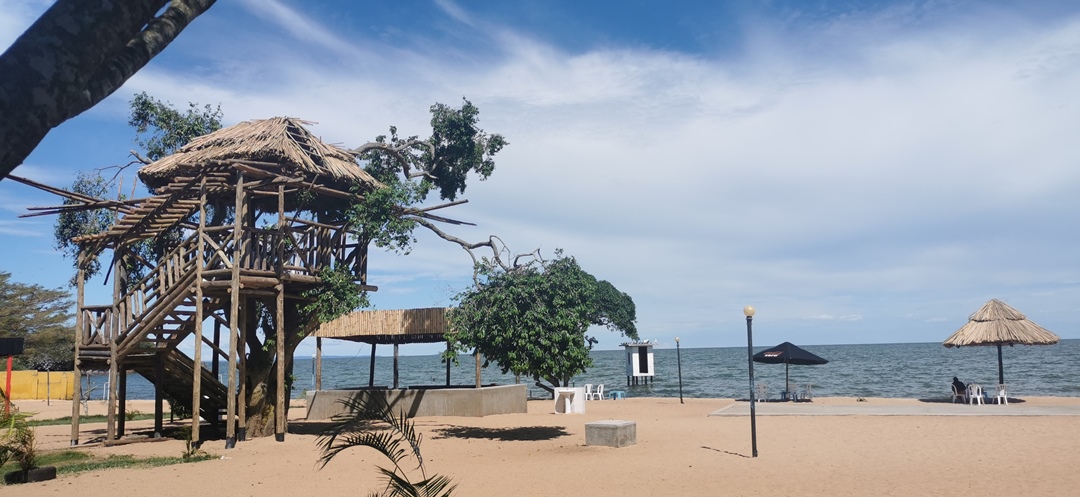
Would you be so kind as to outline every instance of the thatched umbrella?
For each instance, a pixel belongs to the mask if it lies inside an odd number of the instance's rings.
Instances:
[[[996,299],[992,299],[969,317],[969,322],[959,329],[943,343],[946,348],[979,345],[997,345],[999,384],[1004,384],[1002,356],[1002,345],[1051,345],[1059,342],[1058,336],[1026,318],[1024,314]]]

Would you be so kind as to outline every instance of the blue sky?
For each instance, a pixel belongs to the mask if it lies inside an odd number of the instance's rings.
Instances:
[[[637,303],[640,335],[671,347],[677,335],[687,347],[745,345],[744,305],[755,305],[755,343],[831,344],[941,341],[965,323],[968,315],[991,298],[1000,298],[1064,338],[1080,338],[1080,231],[1080,151],[1074,136],[1080,121],[1080,7],[1066,2],[910,2],[746,1],[728,2],[412,1],[394,2],[221,0],[111,98],[53,131],[15,174],[66,187],[77,171],[125,163],[135,133],[126,125],[128,101],[141,90],[174,104],[220,104],[227,124],[285,114],[319,123],[310,129],[327,142],[356,147],[395,125],[404,135],[427,134],[428,107],[435,102],[458,104],[464,95],[480,108],[481,126],[510,140],[488,182],[472,182],[452,216],[479,226],[447,228],[454,235],[473,241],[497,234],[516,252],[562,248],[587,270],[630,294]],[[412,255],[377,254],[370,265],[377,309],[451,305],[451,296],[470,282],[470,259],[458,248],[421,231]],[[63,287],[72,273],[71,264],[52,249],[52,218],[17,219],[28,206],[57,204],[57,199],[8,180],[0,182],[0,267],[19,281]],[[0,0],[0,47],[5,47],[45,9],[49,2]],[[326,350],[339,356],[366,353],[353,344],[333,343]],[[599,329],[600,349],[616,348],[622,337]],[[408,346],[403,354],[433,353],[438,346]],[[99,280],[97,300],[104,304],[108,293]],[[310,354],[314,343],[304,343],[297,353]]]

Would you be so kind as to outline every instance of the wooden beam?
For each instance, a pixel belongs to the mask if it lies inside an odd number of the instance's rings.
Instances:
[[[74,380],[74,389],[72,403],[70,446],[74,447],[79,444],[80,405],[82,394],[82,382],[80,354],[83,340],[82,336],[84,328],[89,325],[84,316],[85,284],[85,270],[83,266],[85,253],[80,250],[78,257],[76,283],[77,288],[76,323],[73,370]]]
[[[286,362],[285,353],[286,331],[284,306],[285,302],[285,286],[282,282],[277,288],[276,313],[275,323],[276,327],[277,371],[277,395],[275,436],[278,442],[284,442],[286,426],[286,410],[288,406],[288,400],[285,387],[285,366]],[[284,185],[280,185],[279,189],[278,206],[278,217],[277,270],[281,274],[284,248],[285,225],[284,214]]]
[[[202,328],[204,319],[203,310],[202,272],[205,264],[204,238],[204,230],[206,223],[205,200],[205,179],[200,186],[200,197],[202,201],[199,208],[199,223],[196,234],[196,257],[195,272],[196,276],[195,293],[195,321],[194,325],[195,343],[192,372],[192,410],[191,442],[194,447],[198,447],[201,442],[200,431],[201,399],[202,363],[203,332]]]
[[[238,344],[240,333],[238,325],[239,320],[240,288],[240,262],[244,256],[241,236],[247,205],[244,193],[244,173],[238,173],[236,182],[233,239],[233,260],[231,280],[230,311],[230,339],[228,369],[228,393],[226,423],[226,449],[234,448],[236,443],[236,409],[237,400],[235,396],[237,389],[237,364]]]
[[[315,390],[317,391],[321,390],[322,372],[322,337],[316,337],[315,373]]]

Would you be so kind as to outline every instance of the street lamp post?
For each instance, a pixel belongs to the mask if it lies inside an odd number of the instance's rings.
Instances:
[[[746,320],[747,328],[749,379],[751,435],[752,439],[752,457],[756,458],[758,454],[756,440],[756,416],[755,407],[756,407],[753,359],[752,322],[752,318],[755,313],[754,307],[750,306],[746,306],[743,310]]]
[[[677,347],[677,357],[678,371],[679,385],[680,403],[683,404],[682,378],[681,373],[681,362],[680,341],[679,337],[676,337],[675,340]]]

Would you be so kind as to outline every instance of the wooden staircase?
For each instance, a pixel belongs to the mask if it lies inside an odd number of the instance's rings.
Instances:
[[[136,371],[154,385],[160,382],[163,390],[173,401],[191,409],[195,362],[176,347],[195,332],[197,306],[202,306],[202,315],[206,317],[226,306],[228,302],[221,298],[205,298],[197,303],[196,286],[198,282],[196,237],[192,236],[164,256],[146,276],[134,284],[110,306],[83,306],[84,317],[78,356],[82,369],[108,370],[112,359],[126,370]],[[228,389],[208,370],[200,365],[201,389],[200,415],[206,420],[216,420],[228,403]],[[160,378],[156,363],[162,361]]]

